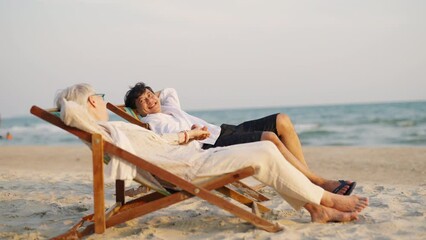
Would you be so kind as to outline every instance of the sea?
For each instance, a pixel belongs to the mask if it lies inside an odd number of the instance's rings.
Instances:
[[[275,113],[285,113],[290,117],[301,140],[303,146],[426,146],[426,101],[418,101],[416,102],[402,102],[367,104],[356,104],[309,106],[261,108],[230,109],[222,110],[188,111],[192,115],[197,116],[211,123],[219,125],[223,123],[236,124],[249,120],[260,118]],[[0,125],[0,146],[13,145],[71,145],[82,144],[80,140],[64,131],[30,114],[26,116],[9,118],[2,118]],[[111,114],[111,120],[122,120],[118,116]],[[5,136],[8,132],[14,137],[10,140],[6,140]]]

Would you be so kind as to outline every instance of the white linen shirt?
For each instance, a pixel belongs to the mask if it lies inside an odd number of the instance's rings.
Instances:
[[[127,139],[128,145],[123,149],[132,149],[134,154],[142,158],[187,180],[193,179],[201,166],[207,161],[212,151],[205,151],[201,149],[197,149],[189,145],[178,145],[178,134],[174,133],[170,133],[159,136],[154,132],[130,123],[119,121],[115,121],[113,122],[104,122],[101,126],[120,132]],[[128,177],[134,177],[134,173],[133,175],[128,175]],[[116,141],[114,144],[120,145]],[[124,162],[120,158],[120,162]]]
[[[159,134],[170,133],[174,133],[185,130],[190,130],[193,124],[195,124],[201,127],[206,126],[211,135],[205,140],[191,142],[191,144],[197,145],[198,148],[201,148],[202,144],[206,143],[209,144],[214,144],[219,136],[221,131],[220,127],[209,123],[204,120],[191,115],[187,113],[181,109],[180,102],[176,90],[172,88],[166,88],[161,91],[160,95],[161,113],[149,114],[146,116],[141,118],[141,122],[142,121],[150,125],[151,130]]]

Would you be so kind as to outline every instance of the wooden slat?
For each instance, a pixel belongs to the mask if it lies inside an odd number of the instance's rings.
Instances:
[[[122,205],[120,202],[116,202],[115,204],[108,209],[105,213],[105,217],[106,221],[108,219],[112,216],[118,212]]]
[[[135,118],[127,113],[122,109],[123,106],[118,107],[108,102],[107,104],[107,108],[116,114],[123,118],[129,122],[145,128],[148,129],[149,129],[149,125],[140,121],[140,120]]]
[[[269,201],[270,199],[264,195],[260,193],[254,189],[250,186],[240,181],[237,181],[231,184],[238,188],[245,193],[251,197],[261,202],[265,201]]]
[[[98,233],[102,233],[106,230],[105,219],[105,210],[104,193],[103,158],[103,142],[101,134],[92,134],[92,146],[93,168],[93,181],[94,203],[94,210],[95,232]]]
[[[260,214],[259,203],[253,202],[252,205],[252,210],[253,214],[257,215],[255,216],[260,216]]]
[[[253,207],[253,203],[257,203],[255,201],[236,191],[228,187],[225,186],[217,189],[215,189],[219,192],[225,195],[230,197],[235,200],[249,207]],[[263,213],[268,212],[271,210],[262,204],[258,203],[258,207],[259,211]]]

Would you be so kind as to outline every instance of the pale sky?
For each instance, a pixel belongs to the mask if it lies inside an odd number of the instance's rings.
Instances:
[[[123,97],[129,86],[143,80],[156,90],[168,87],[177,88],[183,109],[191,110],[357,103],[426,100],[426,0],[405,0],[303,1],[248,1],[216,0],[208,1],[196,0],[190,1],[56,0],[30,1],[0,0],[0,113],[2,117],[28,115],[32,104],[51,108],[56,91],[72,84],[84,82],[91,84],[100,92],[107,94],[106,99],[114,103],[123,103]]]

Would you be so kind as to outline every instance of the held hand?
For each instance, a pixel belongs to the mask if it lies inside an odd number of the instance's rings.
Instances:
[[[210,133],[205,125],[203,128],[197,126],[190,131],[189,132],[190,136],[190,140],[203,140],[209,137],[210,135]]]

